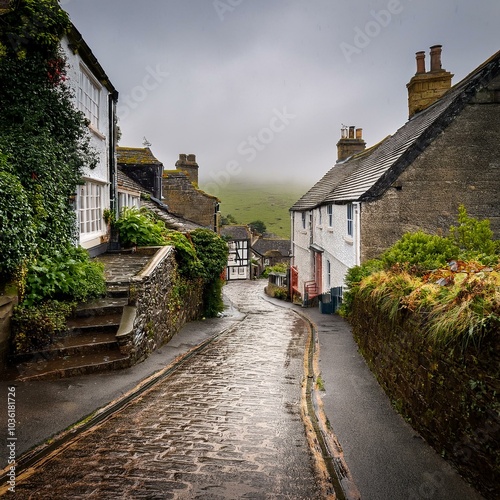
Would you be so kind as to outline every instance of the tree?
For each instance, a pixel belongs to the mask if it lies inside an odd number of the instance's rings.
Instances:
[[[17,263],[28,260],[33,256],[34,248],[42,254],[65,248],[76,241],[76,217],[71,201],[81,180],[84,167],[95,167],[97,160],[95,153],[91,148],[88,128],[83,114],[75,109],[72,91],[66,81],[66,62],[60,48],[60,40],[70,27],[69,19],[56,0],[19,0],[10,12],[1,16],[0,31],[0,152],[7,160],[0,162],[0,172],[10,175],[18,196],[23,200],[24,220],[23,229],[28,228],[33,231],[34,245],[25,244],[11,249],[3,248],[0,272],[5,276],[13,275],[11,265],[6,266],[4,262]],[[2,230],[12,234],[19,222],[14,218],[2,218]],[[5,197],[0,198],[0,212],[6,213],[8,209]]]
[[[252,230],[258,233],[263,234],[266,232],[266,226],[264,222],[260,220],[251,221],[248,225]]]

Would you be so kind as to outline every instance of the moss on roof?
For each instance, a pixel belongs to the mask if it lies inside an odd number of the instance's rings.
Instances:
[[[153,154],[149,148],[139,148],[121,147],[117,147],[117,160],[118,164],[129,165],[163,165]]]

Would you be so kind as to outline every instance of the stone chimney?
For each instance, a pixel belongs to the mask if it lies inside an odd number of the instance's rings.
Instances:
[[[188,176],[191,182],[198,186],[198,171],[199,167],[196,161],[196,156],[193,154],[180,154],[178,160],[175,165],[178,170],[185,172]]]
[[[428,107],[442,97],[442,96],[451,86],[451,80],[454,75],[442,68],[441,59],[442,45],[435,45],[430,48],[430,71],[426,73],[425,66],[425,52],[421,51],[416,53],[417,70],[415,74],[407,85],[408,93],[409,118]]]
[[[362,128],[355,129],[354,125],[349,127],[344,126],[341,129],[341,137],[337,144],[337,156],[338,154],[337,162],[343,161],[349,157],[364,150],[366,146],[365,142],[362,138]]]

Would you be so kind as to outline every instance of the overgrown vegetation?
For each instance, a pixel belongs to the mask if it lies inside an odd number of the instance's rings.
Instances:
[[[19,269],[27,266],[39,255],[47,255],[76,242],[75,212],[70,202],[82,177],[84,168],[96,166],[96,156],[90,147],[88,130],[83,114],[75,109],[70,88],[66,81],[66,63],[60,48],[60,40],[70,26],[68,15],[59,7],[57,0],[21,0],[6,14],[2,15],[0,34],[0,146],[0,244],[2,258],[0,264],[0,278],[4,283],[19,275]]]
[[[16,309],[13,319],[16,350],[37,348],[62,329],[73,302],[102,294],[104,281],[102,267],[90,261],[85,251],[74,247],[77,241],[77,225],[72,200],[86,168],[94,168],[98,159],[90,144],[90,135],[84,115],[74,107],[73,92],[66,80],[66,62],[59,42],[70,27],[69,19],[56,0],[20,0],[11,4],[11,10],[1,16],[0,34],[0,292],[9,283],[17,287],[21,305]]]
[[[223,311],[222,290],[223,282],[221,275],[227,263],[228,250],[227,243],[211,230],[205,229],[198,229],[186,235],[174,230],[167,229],[164,223],[151,212],[146,209],[128,208],[123,211],[120,217],[114,224],[119,232],[120,240],[124,245],[153,246],[170,244],[175,248],[180,278],[203,286],[204,316],[212,317]],[[185,283],[181,282],[176,285],[176,290],[185,290]]]
[[[354,300],[371,300],[391,320],[406,312],[414,313],[421,320],[423,332],[432,342],[443,343],[455,342],[464,346],[472,343],[478,345],[483,337],[499,332],[500,326],[500,277],[499,242],[494,240],[487,220],[479,221],[468,216],[465,207],[459,207],[458,226],[450,228],[450,237],[440,237],[419,232],[406,235],[377,259],[372,260],[350,269],[346,277],[347,290],[340,313],[348,318],[352,311]]]
[[[283,263],[279,263],[272,266],[269,266],[265,268],[261,275],[262,278],[268,278],[270,272],[279,273],[287,273],[289,267],[288,263],[284,262]]]
[[[98,297],[106,293],[103,264],[90,258],[85,249],[69,246],[62,250],[57,250],[50,255],[40,256],[28,270],[25,279],[25,293],[22,307],[30,307],[46,300],[51,300],[75,302],[83,302],[89,299]]]
[[[56,335],[63,333],[66,329],[66,319],[72,312],[76,304],[67,302],[47,301],[36,307],[27,307],[17,306],[12,319],[12,328],[13,334],[11,342],[13,354],[20,354],[27,353],[43,349],[52,343]]]

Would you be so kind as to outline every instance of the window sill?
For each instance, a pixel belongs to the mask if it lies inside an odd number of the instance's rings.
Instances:
[[[92,134],[96,136],[99,139],[103,141],[107,140],[106,139],[106,136],[104,135],[91,124],[89,124],[88,127]]]
[[[344,238],[343,238],[346,243],[350,245],[353,245],[354,241],[352,237],[348,236],[344,236]]]

